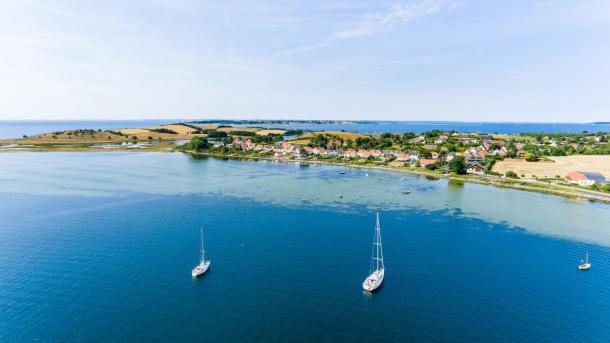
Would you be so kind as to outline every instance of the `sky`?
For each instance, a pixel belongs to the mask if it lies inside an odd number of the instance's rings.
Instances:
[[[67,1],[0,0],[0,119],[107,119],[180,118],[419,120],[571,122],[610,121],[610,0],[334,0],[324,1],[302,0],[177,0]]]

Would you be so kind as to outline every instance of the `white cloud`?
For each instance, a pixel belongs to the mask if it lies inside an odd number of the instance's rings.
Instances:
[[[279,57],[310,53],[314,51],[328,46],[334,42],[368,36],[387,31],[394,27],[406,24],[417,18],[431,15],[442,10],[453,8],[457,5],[456,0],[423,0],[419,2],[403,3],[398,3],[393,6],[387,11],[383,12],[367,13],[358,21],[349,25],[343,29],[333,33],[317,43],[303,46],[283,51],[274,56]]]

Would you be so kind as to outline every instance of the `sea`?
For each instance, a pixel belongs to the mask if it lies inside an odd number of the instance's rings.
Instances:
[[[430,121],[369,121],[365,122],[348,122],[326,123],[257,124],[239,125],[234,126],[255,126],[269,128],[278,128],[308,130],[313,131],[338,131],[342,130],[363,133],[378,134],[386,132],[399,133],[411,132],[418,133],[432,130],[466,132],[474,132],[504,134],[515,134],[533,132],[558,133],[579,133],[585,131],[593,133],[601,131],[610,132],[610,123],[530,123],[508,122],[452,122]],[[49,132],[78,129],[111,130],[126,128],[149,127],[163,124],[190,121],[182,119],[158,119],[156,120],[74,120],[52,121],[0,120],[0,139],[20,138],[24,135],[31,135]]]
[[[386,171],[300,163],[224,160],[177,153],[143,152],[0,152],[0,342],[382,342],[607,342],[610,335],[610,206],[599,202],[577,201],[562,197]],[[376,212],[379,212],[386,272],[383,286],[371,294],[360,286],[369,272]],[[205,230],[206,255],[212,260],[210,270],[198,280],[191,277],[191,269],[199,262],[200,228]],[[576,267],[588,252],[593,269],[580,273]]]

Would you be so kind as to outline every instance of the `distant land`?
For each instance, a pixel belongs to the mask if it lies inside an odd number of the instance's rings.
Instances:
[[[354,167],[374,168],[422,174],[433,177],[447,177],[453,180],[491,184],[498,186],[544,192],[577,198],[610,202],[610,129],[604,133],[605,125],[572,126],[581,124],[504,124],[510,131],[523,130],[517,134],[498,134],[492,130],[502,130],[502,124],[424,122],[355,122],[310,120],[304,121],[282,120],[216,120],[210,119],[165,124],[142,122],[143,126],[113,129],[99,128],[59,129],[8,139],[0,139],[0,152],[49,151],[122,151],[179,152],[223,158],[251,159],[333,164]],[[566,129],[574,133],[550,133]],[[114,122],[113,125],[121,125],[135,122]],[[76,125],[93,123],[76,122]]]

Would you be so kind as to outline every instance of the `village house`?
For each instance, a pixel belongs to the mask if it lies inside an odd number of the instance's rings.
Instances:
[[[407,153],[400,153],[396,154],[396,161],[405,162],[409,161],[410,159],[410,155]]]
[[[437,144],[441,144],[447,141],[448,140],[448,136],[444,135],[439,136],[437,139],[436,139],[434,143]]]
[[[573,184],[577,184],[581,186],[591,186],[596,183],[604,184],[609,182],[601,173],[595,172],[586,172],[572,171],[565,176],[568,182]]]
[[[357,156],[357,151],[353,149],[348,149],[343,152],[343,157],[346,158],[350,159],[358,157]]]
[[[409,140],[410,143],[421,143],[425,142],[425,137],[423,136],[419,136]]]
[[[421,158],[423,159],[419,159],[419,163],[421,167],[425,167],[429,165],[433,164],[437,162],[437,160],[431,159]]]
[[[484,175],[484,168],[478,163],[473,163],[468,166],[467,171],[468,174],[483,175]]]
[[[301,148],[304,153],[308,155],[310,155],[314,154],[314,148],[307,146],[305,146]]]
[[[419,152],[417,151],[409,151],[408,153],[410,157],[411,162],[412,161],[416,161],[419,160]]]

